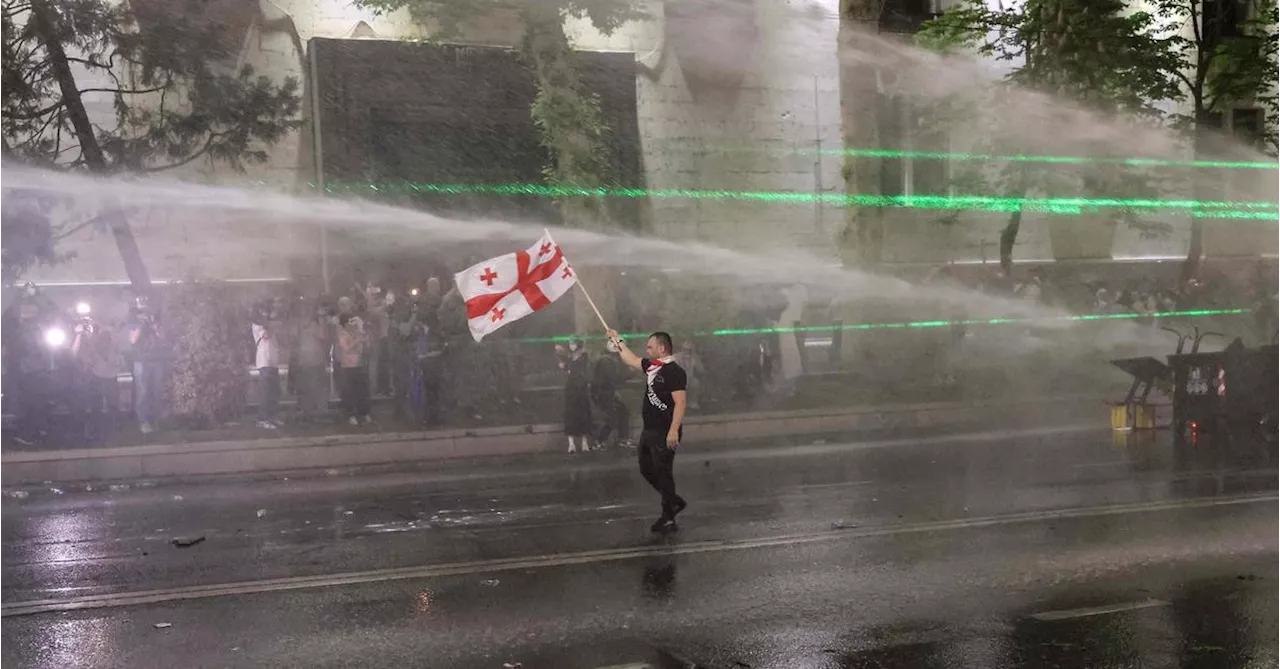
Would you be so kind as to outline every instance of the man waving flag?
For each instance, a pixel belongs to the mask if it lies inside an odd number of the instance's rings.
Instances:
[[[577,277],[561,250],[552,239],[548,231],[529,249],[486,260],[456,274],[455,282],[466,304],[469,329],[477,342],[502,326],[545,308],[572,288],[577,281]]]

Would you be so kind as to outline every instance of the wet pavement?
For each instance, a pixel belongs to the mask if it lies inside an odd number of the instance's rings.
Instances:
[[[659,508],[628,455],[605,453],[452,462],[398,471],[338,472],[285,480],[218,480],[154,486],[139,482],[102,489],[33,490],[3,503],[3,664],[20,667],[619,667],[1274,667],[1277,663],[1277,475],[1273,458],[1259,445],[1202,442],[1175,447],[1164,434],[1117,441],[1109,431],[1057,429],[731,449],[690,446],[677,459],[677,482],[690,504],[677,533],[656,537],[647,530]]]

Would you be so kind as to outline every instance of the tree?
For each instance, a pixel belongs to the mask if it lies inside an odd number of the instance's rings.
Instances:
[[[567,17],[588,18],[596,29],[607,35],[628,21],[645,18],[630,0],[356,0],[357,5],[383,13],[406,10],[416,22],[433,28],[432,38],[443,40],[460,35],[467,25],[495,15],[518,15],[523,29],[520,50],[536,78],[536,95],[530,110],[542,144],[551,153],[551,162],[543,171],[549,185],[592,188],[614,186],[616,178],[608,161],[606,146],[609,134],[597,97],[584,89],[575,66],[573,49],[562,24]],[[565,225],[586,228],[613,228],[603,199],[569,197],[558,202]],[[582,277],[601,290],[596,294],[608,298],[599,304],[607,317],[614,311],[608,282],[611,274],[586,268]],[[596,320],[586,308],[578,308],[578,324],[585,327]]]
[[[11,190],[6,192],[0,205],[0,237],[3,241],[3,247],[0,251],[0,266],[4,286],[15,283],[35,264],[53,264],[62,259],[55,249],[56,235],[59,234],[50,223],[46,212],[50,205],[47,198],[38,193],[31,193]]]
[[[1215,137],[1223,128],[1224,114],[1235,105],[1260,105],[1265,111],[1265,118],[1252,142],[1271,156],[1277,155],[1277,123],[1280,112],[1277,95],[1278,62],[1277,53],[1277,28],[1280,18],[1275,0],[1153,0],[1153,9],[1162,21],[1161,30],[1169,36],[1164,43],[1172,72],[1180,86],[1173,99],[1189,104],[1189,113],[1173,115],[1174,126],[1192,134],[1193,152],[1197,159],[1214,157],[1215,147],[1222,145]],[[1183,279],[1190,279],[1196,275],[1203,256],[1203,220],[1193,216],[1189,249],[1183,270]],[[1203,189],[1197,188],[1197,199],[1202,199]],[[1201,179],[1196,179],[1195,186],[1202,186]]]
[[[2,124],[4,157],[42,168],[103,174],[144,174],[175,168],[205,157],[238,167],[267,159],[265,148],[296,127],[300,101],[297,81],[291,78],[279,84],[233,63],[243,34],[231,34],[227,26],[245,26],[224,15],[258,11],[256,2],[236,0],[207,7],[198,0],[136,0],[130,3],[107,0],[3,0]],[[105,225],[112,232],[134,290],[150,291],[150,278],[122,208],[103,212],[93,223]],[[6,218],[5,260],[13,256],[20,266],[54,258],[51,247],[36,246],[10,247]],[[85,105],[90,97],[109,96],[115,119],[93,117]],[[54,241],[68,230],[49,230],[34,237]]]
[[[584,187],[612,186],[612,174],[603,149],[609,130],[602,117],[598,98],[584,90],[575,67],[572,47],[563,27],[565,17],[589,18],[596,29],[608,35],[627,21],[644,17],[633,6],[632,0],[553,0],[528,2],[519,0],[357,0],[356,5],[384,13],[406,9],[416,22],[434,27],[432,39],[448,39],[463,34],[465,26],[496,14],[518,14],[523,28],[520,50],[536,77],[537,91],[531,110],[542,144],[551,152],[552,162],[543,172],[549,184]],[[586,198],[569,198],[561,202],[567,224],[582,227],[608,227],[608,217],[601,200]]]
[[[1016,64],[1006,78],[1008,86],[1049,94],[1097,112],[1158,120],[1163,114],[1160,103],[1177,97],[1174,71],[1178,61],[1169,50],[1156,18],[1145,12],[1129,12],[1123,0],[1031,0],[1008,7],[989,8],[982,0],[966,0],[925,24],[919,36],[924,44],[942,52],[962,47],[976,50],[981,55]],[[1150,193],[1156,188],[1142,172],[1116,164],[1090,165],[1082,169],[1042,163],[1011,162],[994,171],[978,167],[961,173],[957,181],[967,185],[986,184],[1004,197],[1023,198],[1031,191],[1061,192],[1066,187],[1096,197],[1134,196],[1136,190]],[[997,88],[980,108],[991,121],[976,152],[1000,155],[1037,153],[1042,139],[1007,132],[1007,128],[1016,126],[1018,110],[1000,106],[1004,94]],[[1012,212],[1000,237],[1000,261],[1007,273],[1012,265],[1012,252],[1024,213],[1021,207]],[[1148,225],[1129,210],[1110,211],[1110,222],[1124,221],[1137,226]]]

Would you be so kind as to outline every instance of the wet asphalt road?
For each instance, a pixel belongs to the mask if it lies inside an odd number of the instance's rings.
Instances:
[[[688,447],[677,459],[678,485],[690,504],[678,533],[657,538],[647,531],[659,508],[628,455],[549,456],[436,464],[394,472],[337,472],[278,480],[226,480],[94,490],[36,490],[3,503],[3,664],[7,667],[504,667],[704,666],[709,667],[1274,667],[1277,663],[1277,512],[1275,463],[1252,446],[1212,443],[1176,448],[1165,435],[1121,445],[1099,430],[1049,430],[733,449]],[[204,539],[183,549],[173,539]]]

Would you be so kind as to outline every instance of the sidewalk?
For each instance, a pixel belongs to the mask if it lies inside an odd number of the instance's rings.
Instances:
[[[413,432],[311,436],[284,438],[3,453],[0,462],[3,486],[46,482],[102,481],[156,477],[180,477],[374,465],[468,457],[563,452],[564,446],[559,424]],[[690,417],[685,437],[696,447],[782,437],[839,435],[847,437],[865,433],[947,426],[962,429],[1022,428],[1036,426],[1095,424],[1101,429],[1108,427],[1108,409],[1102,397],[1078,395],[1011,402],[954,402],[888,405],[880,407],[762,412]]]

